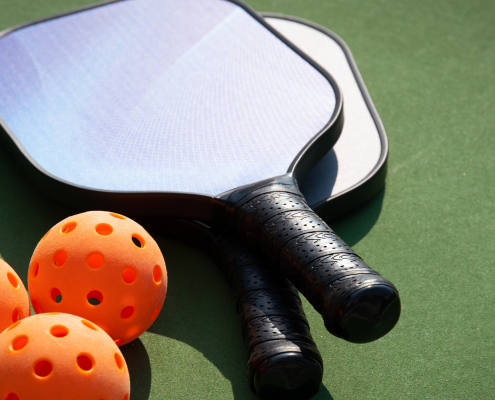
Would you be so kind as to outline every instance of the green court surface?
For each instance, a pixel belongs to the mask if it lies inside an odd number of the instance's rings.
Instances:
[[[393,331],[378,341],[363,345],[351,344],[327,334],[320,317],[304,299],[305,309],[325,364],[324,382],[316,399],[495,399],[495,110],[495,1],[465,0],[375,0],[251,0],[247,3],[257,10],[295,15],[318,23],[338,33],[350,47],[386,129],[390,143],[387,186],[367,205],[332,224],[337,233],[361,255],[369,265],[397,285],[402,299],[402,317]],[[162,314],[146,334],[122,349],[131,370],[131,399],[254,399],[246,384],[246,357],[228,287],[208,255],[187,245],[155,235],[166,259],[169,276],[169,291]],[[0,149],[0,256],[17,270],[26,285],[28,264],[36,244],[47,230],[74,212],[42,196],[28,183],[4,149]],[[81,0],[0,0],[0,29],[89,3]]]

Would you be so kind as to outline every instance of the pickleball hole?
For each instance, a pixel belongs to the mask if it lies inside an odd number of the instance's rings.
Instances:
[[[119,219],[123,219],[123,220],[127,218],[119,214],[115,213],[109,213],[111,216]]]
[[[97,253],[92,253],[87,259],[87,263],[90,268],[94,269],[98,269],[103,266],[104,262],[104,258],[101,254]]]
[[[32,265],[32,271],[33,271],[32,273],[34,278],[36,278],[39,272],[39,264],[40,263],[36,262]]]
[[[20,311],[17,307],[16,310],[15,308],[12,314],[12,321],[13,323],[17,322],[20,318]]]
[[[15,338],[12,342],[11,347],[13,351],[19,351],[21,350],[27,345],[28,341],[28,337],[26,336],[22,336]]]
[[[59,289],[55,288],[53,288],[50,293],[51,293],[51,297],[54,302],[59,303],[62,301],[62,295]]]
[[[132,240],[135,245],[139,248],[144,248],[145,246],[145,242],[143,238],[139,235],[137,234],[133,234],[132,236]]]
[[[124,400],[129,400],[129,396],[130,395],[126,394],[123,399]]]
[[[118,368],[121,372],[124,372],[124,362],[120,354],[116,353],[115,352],[114,356],[116,364]]]
[[[94,363],[92,359],[89,355],[83,354],[82,354],[77,357],[77,364],[80,369],[85,372],[90,372],[93,368]]]
[[[41,378],[44,378],[51,374],[53,368],[51,363],[49,361],[45,360],[40,360],[42,361],[37,362],[35,366],[34,371],[35,375]]]
[[[103,299],[103,296],[101,292],[97,291],[90,291],[92,292],[88,293],[87,298],[88,301],[91,305],[96,306],[102,303]]]
[[[123,280],[127,283],[131,283],[135,281],[136,275],[136,273],[134,269],[130,267],[128,267],[123,270],[122,275]]]
[[[151,321],[154,322],[158,315],[159,315],[161,307],[160,306],[156,308],[151,318]]]
[[[14,393],[9,393],[5,399],[6,400],[19,400],[19,397]]]
[[[8,272],[7,275],[7,277],[11,285],[16,289],[20,288],[19,287],[19,283],[17,279],[12,273]]]
[[[130,306],[126,307],[121,311],[121,318],[124,319],[129,319],[134,313],[134,307]]]
[[[93,324],[90,322],[85,320],[81,320],[81,323],[90,329],[93,329],[91,330],[97,331],[97,327]]]
[[[155,282],[155,283],[160,284],[162,280],[162,270],[160,266],[156,265],[153,270],[153,278]]]
[[[113,231],[113,227],[111,225],[103,223],[96,225],[95,230],[99,235],[106,236],[110,235]]]
[[[55,255],[54,260],[54,262],[56,266],[60,267],[64,265],[67,259],[67,253],[64,251],[60,251]]]
[[[77,224],[76,222],[69,222],[62,227],[61,232],[61,233],[66,234],[70,233],[71,232],[76,228]]]
[[[50,334],[55,337],[60,338],[62,338],[68,335],[69,334],[69,330],[65,326],[59,325],[55,325],[57,326],[53,326],[50,330]]]

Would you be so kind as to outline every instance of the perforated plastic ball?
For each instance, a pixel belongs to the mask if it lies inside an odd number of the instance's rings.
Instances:
[[[36,312],[64,312],[80,316],[95,323],[108,333],[119,346],[128,343],[140,335],[151,325],[158,315],[165,299],[167,287],[167,273],[164,259],[157,244],[144,228],[132,220],[118,214],[100,211],[92,211],[69,217],[53,227],[42,239],[37,246],[31,260],[28,275],[28,286],[33,306]]]
[[[14,270],[4,261],[0,259],[0,332],[19,320],[28,317],[30,314],[30,309],[28,296],[25,288],[21,280]]]
[[[55,314],[41,314],[29,317],[12,325],[0,335],[0,399],[17,400],[29,399],[44,400],[65,399],[76,400],[83,399],[128,400],[130,393],[130,379],[126,363],[119,348],[105,332],[94,324],[82,318],[71,315],[57,313]]]

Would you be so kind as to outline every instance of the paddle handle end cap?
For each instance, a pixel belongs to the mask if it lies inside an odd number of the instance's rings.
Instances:
[[[253,392],[261,399],[293,399],[301,400],[310,399],[318,393],[322,382],[323,372],[323,368],[321,364],[308,354],[297,352],[289,352],[285,353],[280,353],[266,359],[257,366],[252,377],[252,384]]]
[[[384,336],[393,329],[399,319],[401,311],[401,304],[399,295],[396,289],[384,284],[377,284],[368,286],[353,293],[338,309],[335,318],[335,322],[333,329],[336,335],[349,342],[356,343],[368,343],[376,340]]]

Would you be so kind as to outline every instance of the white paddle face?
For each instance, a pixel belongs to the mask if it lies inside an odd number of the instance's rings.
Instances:
[[[236,187],[284,174],[298,153],[331,119],[335,109],[336,95],[329,81],[317,70],[242,8],[226,0],[137,0],[117,2],[18,29],[0,38],[0,59],[10,60],[0,64],[0,116],[6,129],[27,152],[38,166],[57,178],[87,188],[130,192],[176,191],[214,195]]]
[[[352,66],[344,51],[342,44],[337,42],[334,38],[315,28],[300,22],[281,18],[266,17],[266,21],[331,74],[338,83],[344,99],[345,124],[340,137],[333,149],[318,164],[304,180],[301,185],[301,190],[307,199],[310,206],[323,202],[329,198],[338,196],[356,186],[373,172],[386,151],[386,140],[380,121],[375,111],[375,121],[372,114],[372,105],[366,103],[363,93],[358,83],[359,78],[354,74],[353,67],[358,74],[356,67]],[[377,124],[382,129],[381,135]]]

